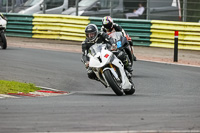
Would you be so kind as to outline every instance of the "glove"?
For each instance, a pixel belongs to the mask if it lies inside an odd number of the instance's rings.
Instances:
[[[116,51],[117,49],[117,45],[116,44],[112,44],[111,49],[111,51]]]
[[[85,67],[88,68],[89,66],[89,62],[88,61],[85,63]]]

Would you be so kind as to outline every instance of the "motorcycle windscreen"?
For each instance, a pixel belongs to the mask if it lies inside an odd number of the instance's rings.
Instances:
[[[89,50],[89,52],[92,56],[91,55],[89,63],[90,61],[89,66],[90,67],[101,67],[105,65],[110,59],[110,57],[112,54],[109,50],[105,49],[105,45],[103,44],[96,44],[92,46]]]

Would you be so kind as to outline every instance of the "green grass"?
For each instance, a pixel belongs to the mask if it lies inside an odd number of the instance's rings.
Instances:
[[[37,90],[40,90],[40,88],[36,87],[34,84],[30,83],[22,83],[14,81],[10,81],[0,80],[0,94],[16,93],[21,92],[26,93],[33,92]]]

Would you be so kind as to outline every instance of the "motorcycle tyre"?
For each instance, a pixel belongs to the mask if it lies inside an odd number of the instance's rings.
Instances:
[[[114,77],[110,71],[111,70],[105,70],[104,73],[106,79],[108,83],[117,96],[121,96],[125,94],[124,93],[122,89],[120,88],[116,82],[116,79],[115,81]]]
[[[2,45],[2,47],[1,45],[2,49],[6,49],[7,47],[7,41],[5,36],[4,33],[1,33]]]
[[[131,89],[127,91],[125,89],[124,92],[127,96],[128,95],[133,95],[135,92],[135,88],[134,84],[132,84]]]

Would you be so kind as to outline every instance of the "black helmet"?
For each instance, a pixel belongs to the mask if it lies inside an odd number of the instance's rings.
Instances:
[[[112,31],[113,25],[113,21],[111,17],[109,16],[105,16],[102,20],[102,24],[109,32]]]
[[[98,29],[96,25],[94,24],[90,24],[86,26],[88,27],[85,28],[85,32],[86,36],[89,41],[94,41],[97,37],[98,33]]]

